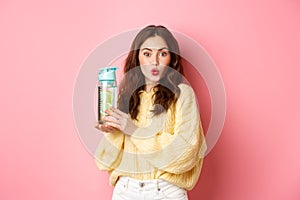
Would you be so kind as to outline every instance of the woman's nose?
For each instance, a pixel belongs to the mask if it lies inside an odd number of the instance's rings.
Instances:
[[[158,54],[153,54],[152,58],[151,59],[151,64],[157,66],[159,63],[159,59]]]

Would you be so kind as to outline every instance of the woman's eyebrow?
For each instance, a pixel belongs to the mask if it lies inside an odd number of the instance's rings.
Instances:
[[[144,51],[143,50],[153,51],[153,49],[149,48],[144,48],[140,50]],[[158,51],[165,50],[165,49],[168,50],[168,48],[167,47],[163,47],[163,48],[158,49]]]

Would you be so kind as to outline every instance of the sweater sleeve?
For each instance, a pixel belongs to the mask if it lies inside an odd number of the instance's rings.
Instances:
[[[158,124],[169,119],[162,120],[161,116],[157,118],[154,117],[151,125],[146,128],[138,128],[131,137],[131,140],[137,148],[138,152],[153,166],[157,168],[173,174],[178,174],[186,172],[192,169],[198,162],[202,162],[206,148],[202,126],[194,92],[189,85],[180,85],[181,93],[177,101],[175,108],[175,118],[173,126],[174,128],[172,132],[166,132],[164,128],[157,130],[157,124]],[[152,123],[157,119],[158,123]],[[141,137],[141,135],[145,136],[147,137]]]
[[[104,135],[99,144],[95,152],[94,157],[97,167],[101,170],[110,171],[116,168],[119,164],[121,160],[123,152],[124,146],[124,137],[125,137],[123,133],[119,131],[117,131],[113,133],[103,133]]]

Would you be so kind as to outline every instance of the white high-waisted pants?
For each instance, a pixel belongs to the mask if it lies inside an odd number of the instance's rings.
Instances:
[[[186,190],[181,188],[166,181],[162,180],[144,180],[142,181],[126,177],[121,177],[116,184],[113,193],[112,200],[188,200],[188,198]]]

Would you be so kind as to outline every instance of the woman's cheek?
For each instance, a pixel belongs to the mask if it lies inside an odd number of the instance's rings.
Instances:
[[[140,61],[140,65],[143,66],[144,65],[148,65],[149,61],[148,63],[146,59],[141,59]]]
[[[171,59],[168,57],[164,58],[163,57],[162,62],[164,66],[169,66]]]

